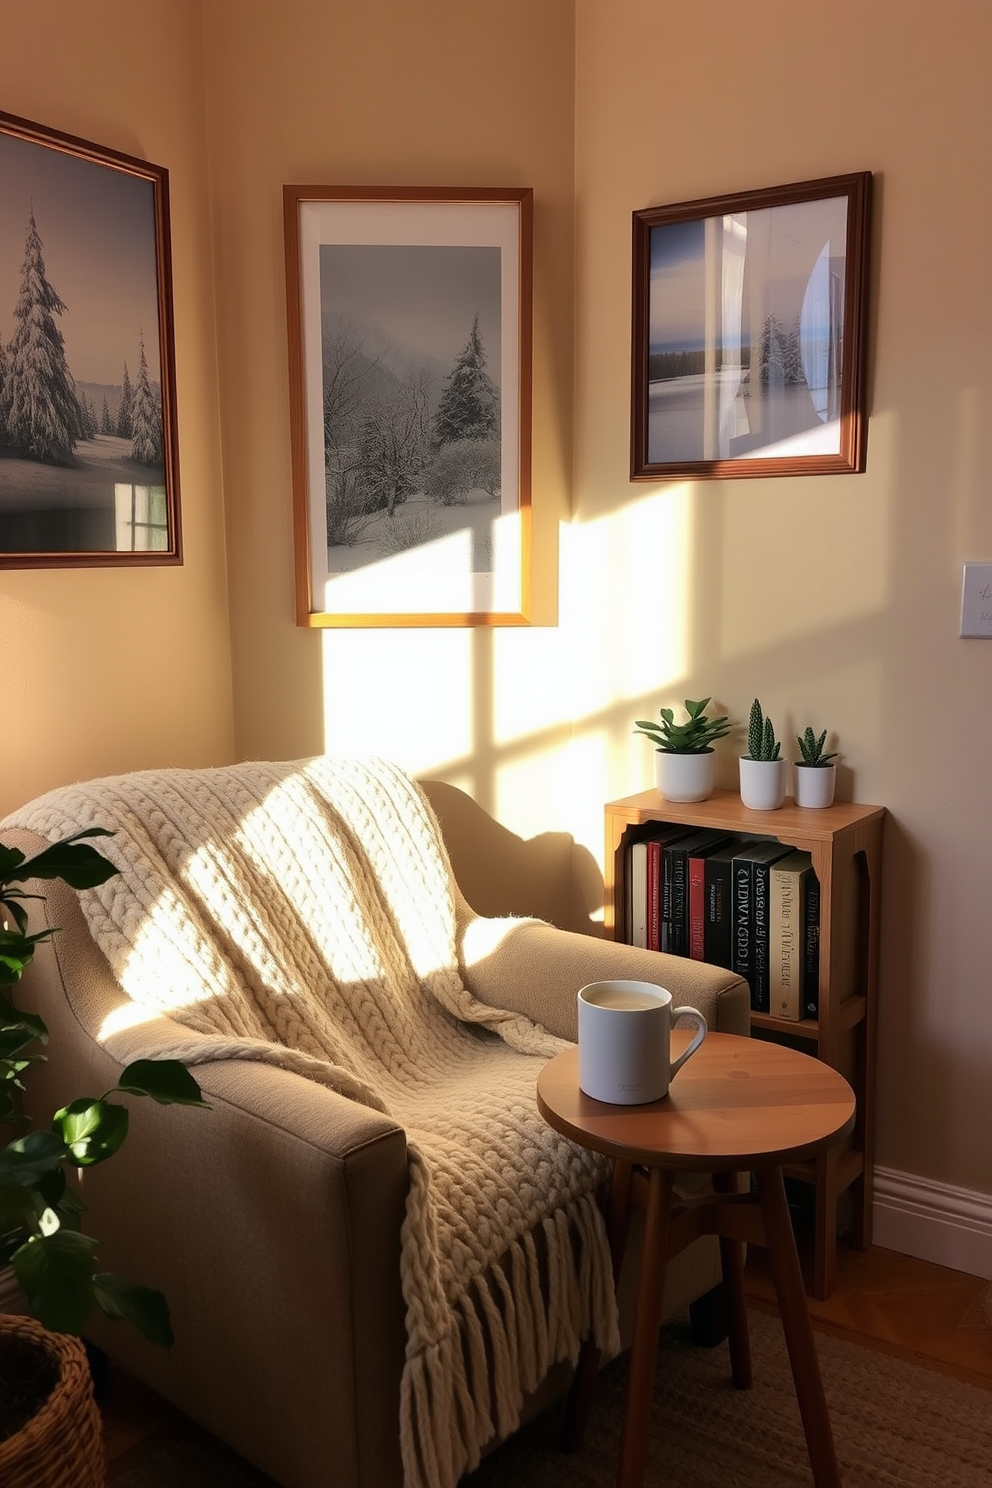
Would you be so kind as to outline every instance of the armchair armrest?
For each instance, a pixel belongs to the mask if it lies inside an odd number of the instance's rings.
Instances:
[[[535,920],[487,918],[468,914],[460,925],[459,959],[466,986],[480,1002],[524,1014],[559,1036],[575,1041],[577,1034],[577,994],[581,987],[599,979],[632,979],[660,984],[672,993],[674,1004],[695,1006],[713,1030],[748,1035],[750,1027],[748,986],[742,978],[722,967],[563,930]]]
[[[400,1240],[409,1182],[406,1135],[392,1118],[278,1066],[240,1060],[195,1064],[198,1035],[166,1016],[146,1016],[129,1004],[86,928],[75,894],[60,884],[45,885],[47,920],[61,929],[51,942],[41,946],[18,991],[18,1001],[42,1015],[50,1031],[47,1062],[33,1067],[29,1087],[30,1108],[42,1124],[66,1100],[112,1088],[124,1063],[162,1051],[181,1058],[184,1045],[210,1111],[132,1100],[128,1139],[110,1164],[84,1170],[79,1184],[87,1208],[83,1227],[98,1240],[101,1266],[165,1292],[177,1341],[171,1350],[157,1349],[131,1329],[93,1313],[86,1334],[130,1371],[278,1480],[319,1488],[332,1461],[348,1484],[398,1484],[403,1480],[396,1427],[406,1336],[400,1277]]]

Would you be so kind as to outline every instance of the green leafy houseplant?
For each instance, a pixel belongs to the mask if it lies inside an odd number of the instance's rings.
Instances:
[[[750,708],[747,738],[748,752],[745,758],[755,761],[764,762],[778,761],[780,757],[780,743],[776,739],[773,725],[771,719],[764,716],[759,699],[755,698]]]
[[[824,767],[832,763],[837,757],[837,752],[824,752],[824,746],[826,739],[826,729],[818,735],[814,734],[813,728],[808,726],[802,735],[796,735],[797,743],[802,757],[801,761],[802,765],[810,767]]]
[[[660,708],[660,723],[644,720],[636,721],[635,729],[651,738],[657,749],[665,753],[688,754],[704,753],[712,749],[713,743],[730,732],[731,725],[727,717],[708,718],[704,711],[712,699],[708,697],[697,701],[686,699],[684,705],[688,717],[684,723],[675,724],[673,708]]]
[[[81,1231],[80,1218],[86,1206],[67,1178],[66,1169],[88,1167],[112,1157],[126,1138],[129,1122],[128,1108],[108,1097],[144,1095],[160,1103],[205,1107],[197,1083],[179,1060],[140,1060],[123,1069],[118,1084],[99,1097],[78,1097],[55,1113],[49,1130],[33,1129],[18,1108],[24,1077],[32,1063],[44,1058],[35,1047],[48,1041],[48,1030],[41,1017],[22,1011],[0,990],[0,1121],[22,1132],[0,1150],[0,1266],[11,1265],[34,1317],[47,1328],[60,1333],[80,1333],[94,1305],[110,1317],[130,1321],[149,1341],[168,1346],[173,1340],[166,1300],[161,1293],[96,1268],[96,1241]],[[17,849],[0,844],[0,989],[18,983],[39,945],[57,932],[52,928],[29,934],[27,901],[41,899],[18,886],[31,879],[61,880],[77,890],[101,885],[119,871],[83,839],[113,835],[98,827],[67,836],[29,859]]]

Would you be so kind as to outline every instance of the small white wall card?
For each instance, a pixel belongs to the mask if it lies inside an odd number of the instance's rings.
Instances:
[[[964,638],[992,638],[992,562],[986,563],[965,563],[963,569],[961,619],[960,636]]]

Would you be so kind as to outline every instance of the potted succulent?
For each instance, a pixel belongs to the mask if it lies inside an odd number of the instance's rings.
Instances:
[[[701,700],[685,700],[686,721],[676,723],[673,708],[660,708],[660,723],[639,719],[634,729],[648,736],[656,745],[656,783],[661,795],[672,802],[692,802],[706,799],[713,792],[715,757],[713,743],[728,734],[732,725],[726,716],[707,717],[705,710],[712,699],[708,697]]]
[[[825,752],[826,730],[817,735],[808,725],[803,734],[796,737],[801,757],[794,765],[796,802],[798,806],[821,808],[829,807],[833,803],[836,779],[836,752]]]
[[[0,1267],[11,1267],[32,1316],[0,1316],[0,1479],[7,1488],[45,1488],[46,1483],[65,1483],[67,1462],[72,1464],[72,1482],[80,1488],[98,1488],[105,1480],[101,1424],[94,1399],[85,1348],[78,1336],[95,1305],[111,1317],[128,1321],[152,1341],[166,1346],[173,1341],[167,1303],[161,1293],[96,1268],[96,1242],[80,1228],[84,1204],[65,1171],[105,1161],[120,1148],[128,1132],[129,1110],[111,1095],[144,1095],[164,1104],[204,1105],[198,1085],[179,1060],[142,1060],[125,1067],[115,1087],[100,1096],[75,1098],[53,1115],[49,1129],[34,1128],[19,1108],[24,1079],[49,1034],[40,1016],[17,1008],[6,994],[32,960],[37,946],[57,932],[50,928],[29,934],[27,901],[41,899],[20,886],[32,879],[62,880],[75,889],[95,887],[119,871],[83,839],[111,835],[96,827],[67,837],[27,859],[18,849],[0,843],[0,1123],[20,1133],[0,1149]],[[24,1388],[29,1378],[38,1388]]]
[[[759,699],[755,698],[750,709],[747,737],[748,753],[740,758],[740,793],[743,804],[751,809],[766,810],[781,808],[786,792],[788,762],[780,756],[780,748],[771,719],[764,715]]]

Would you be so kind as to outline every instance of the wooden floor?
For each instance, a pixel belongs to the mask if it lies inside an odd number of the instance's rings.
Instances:
[[[843,1244],[839,1245],[837,1285],[830,1298],[820,1301],[808,1296],[808,1305],[815,1328],[895,1355],[992,1391],[992,1282],[875,1247],[863,1253]],[[751,1249],[745,1273],[749,1304],[774,1312],[774,1291],[764,1250]]]
[[[814,1327],[910,1360],[992,1392],[992,1283],[878,1248],[862,1253],[841,1244],[838,1256],[838,1282],[833,1295],[825,1301],[808,1299]],[[159,1434],[197,1430],[179,1412],[131,1379],[113,1374],[102,1399],[112,1486],[115,1474],[137,1460]],[[774,1294],[763,1251],[752,1250],[747,1261],[748,1305],[774,1312]]]

